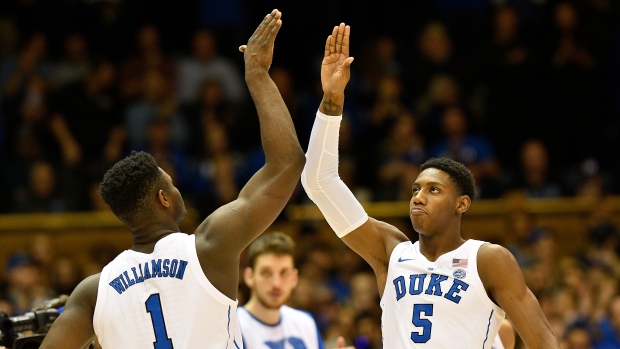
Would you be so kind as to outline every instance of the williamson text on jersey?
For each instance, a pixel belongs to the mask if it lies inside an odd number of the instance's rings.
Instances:
[[[187,261],[174,259],[159,259],[144,263],[139,263],[137,267],[133,267],[129,270],[125,271],[108,283],[120,295],[133,285],[141,283],[148,279],[165,277],[176,278],[182,280],[188,263]]]

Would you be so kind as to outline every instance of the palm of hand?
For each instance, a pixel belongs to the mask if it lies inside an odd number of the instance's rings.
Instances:
[[[325,46],[324,57],[321,69],[321,80],[324,93],[343,93],[350,76],[350,65],[353,59],[352,57],[349,57],[350,27],[342,23],[332,29],[332,34],[328,36]]]
[[[345,60],[349,57],[344,54],[340,53],[335,53],[323,58],[321,73],[322,86],[324,91],[339,91],[343,90],[347,83],[349,78],[343,69]]]

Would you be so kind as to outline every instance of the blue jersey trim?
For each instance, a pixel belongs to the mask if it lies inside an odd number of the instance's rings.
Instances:
[[[492,318],[494,311],[493,309],[490,314],[489,320],[486,332],[486,337],[483,343],[483,349],[485,348],[485,345],[488,339],[488,336],[490,328]]]
[[[277,323],[275,324],[269,324],[264,322],[252,314],[248,309],[244,307],[240,307],[242,308],[254,319],[263,325],[270,327],[275,327],[280,325],[282,321],[282,315],[280,311],[280,317]]]
[[[230,339],[230,316],[231,306],[229,306],[228,311],[228,320],[227,329],[228,335],[228,339],[227,343],[226,348],[228,348],[228,343]],[[235,344],[236,346],[236,343]]]
[[[317,331],[318,349],[326,349],[322,336],[317,324],[316,325],[316,320],[315,323],[316,329]]]

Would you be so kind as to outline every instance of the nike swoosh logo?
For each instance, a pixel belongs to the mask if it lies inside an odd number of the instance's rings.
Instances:
[[[415,258],[408,259],[404,259],[401,257],[399,257],[398,262],[403,262],[408,261],[415,260]]]

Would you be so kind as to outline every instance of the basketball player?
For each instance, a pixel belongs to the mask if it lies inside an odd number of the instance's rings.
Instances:
[[[409,214],[413,227],[418,234],[419,242],[412,243],[404,233],[389,224],[368,217],[362,206],[338,176],[338,134],[343,111],[344,91],[350,76],[350,66],[354,58],[349,56],[350,27],[340,24],[327,39],[321,71],[321,79],[324,95],[315,120],[306,156],[306,164],[301,181],[308,195],[317,205],[336,234],[351,248],[367,261],[374,270],[381,296],[383,348],[490,348],[506,312],[528,348],[560,348],[558,343],[535,297],[525,284],[522,273],[514,257],[501,246],[474,240],[463,240],[460,230],[462,215],[468,210],[475,193],[475,184],[471,172],[463,165],[446,158],[432,159],[422,164],[420,173],[413,183]]]
[[[292,194],[303,168],[304,158],[290,115],[268,72],[272,60],[274,41],[282,24],[280,11],[274,9],[260,24],[246,45],[240,46],[245,62],[245,77],[259,116],[262,143],[266,158],[265,165],[248,181],[236,200],[219,208],[203,221],[192,236],[179,232],[179,224],[187,214],[182,197],[169,175],[160,169],[152,156],[143,152],[134,152],[114,165],[105,175],[100,187],[100,194],[132,234],[134,241],[132,248],[123,252],[100,273],[85,279],[71,295],[63,312],[54,323],[40,348],[83,349],[96,336],[103,348],[243,348],[236,313],[240,253],[277,218]]]
[[[285,305],[297,284],[298,278],[298,272],[294,265],[294,243],[288,235],[278,232],[262,235],[250,245],[248,253],[249,266],[244,270],[244,281],[251,291],[251,295],[247,304],[237,310],[245,349],[262,349],[281,348],[310,349],[325,348],[321,335],[313,318],[309,313],[292,308]]]

